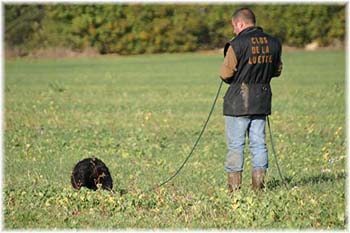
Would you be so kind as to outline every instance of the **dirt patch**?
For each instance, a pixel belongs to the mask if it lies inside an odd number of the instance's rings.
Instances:
[[[205,50],[201,50],[195,51],[195,53],[204,54],[223,54],[224,50],[223,48],[216,48],[218,49]]]
[[[27,56],[30,58],[67,58],[86,57],[94,57],[101,56],[97,50],[92,48],[85,49],[85,50],[81,52],[68,49],[64,48],[50,48],[48,49],[42,49],[35,51],[34,51]]]
[[[337,40],[335,40],[331,45],[327,46],[321,46],[315,41],[306,45],[304,46],[306,47],[297,47],[287,46],[283,45],[283,49],[282,47],[283,52],[305,51],[329,51],[340,50],[344,50],[345,48],[345,43],[341,41]]]
[[[5,54],[5,58],[8,59],[12,59],[22,57],[34,59],[41,59],[45,58],[50,59],[71,58],[87,57],[90,58],[105,56],[100,54],[97,50],[92,48],[86,49],[85,50],[81,52],[77,51],[74,51],[70,49],[57,47],[58,48],[53,48],[41,49],[35,50],[28,53],[20,50],[18,49],[6,49]],[[115,53],[114,56],[116,56]]]

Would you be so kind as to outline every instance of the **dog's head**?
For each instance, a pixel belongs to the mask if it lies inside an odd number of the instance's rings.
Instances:
[[[101,160],[100,163],[95,166],[95,170],[96,172],[94,178],[94,180],[96,185],[97,187],[100,183],[102,188],[108,190],[112,190],[113,186],[113,182],[108,168]]]

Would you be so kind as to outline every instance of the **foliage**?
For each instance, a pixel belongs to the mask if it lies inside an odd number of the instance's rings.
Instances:
[[[169,5],[133,4],[129,5],[121,4],[105,4],[73,5],[53,4],[51,5],[5,5],[6,42],[8,47],[22,46],[28,50],[44,47],[52,47],[62,46],[77,50],[81,50],[91,47],[96,48],[101,53],[135,54],[171,52],[185,52],[206,49],[221,48],[225,42],[233,36],[231,25],[231,12],[239,6],[226,4],[217,5],[203,4]],[[344,42],[345,34],[345,5],[300,5],[294,4],[292,5],[253,5],[249,6],[255,11],[258,22],[265,30],[281,39],[286,45],[301,46],[313,41],[317,41],[322,45],[328,45],[336,39]]]
[[[168,185],[149,193],[141,193],[164,180],[175,171],[188,153],[206,118],[218,86],[217,71],[223,56],[196,54],[148,55],[126,57],[85,59],[31,60],[23,59],[6,61],[4,87],[4,146],[3,219],[5,229],[62,229],[71,228],[94,229],[152,229],[156,228],[185,229],[325,229],[330,230],[345,229],[346,146],[345,139],[345,51],[320,51],[316,52],[293,52],[283,54],[284,70],[280,78],[272,80],[273,100],[272,129],[282,173],[287,178],[288,190],[284,188],[278,175],[273,156],[270,152],[270,165],[265,192],[258,195],[251,191],[251,160],[247,150],[242,190],[232,198],[226,191],[226,175],[223,168],[226,151],[221,98],[198,147],[180,174]],[[94,155],[102,159],[110,169],[115,185],[114,194],[104,191],[72,190],[70,182],[71,169],[79,160]],[[121,195],[126,189],[128,194]]]
[[[25,47],[30,46],[30,42],[32,41],[35,34],[42,26],[42,20],[44,17],[44,6],[40,5],[5,5],[5,40],[8,47],[16,47],[21,50],[25,53]]]

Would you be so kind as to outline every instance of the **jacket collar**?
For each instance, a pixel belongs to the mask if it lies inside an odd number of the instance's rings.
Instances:
[[[257,26],[253,26],[249,27],[241,31],[238,35],[240,35],[248,33],[252,31],[258,30],[263,31],[263,29],[261,27]]]

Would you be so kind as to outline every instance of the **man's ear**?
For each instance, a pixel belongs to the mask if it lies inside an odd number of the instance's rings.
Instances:
[[[241,29],[239,28],[242,28],[244,26],[244,22],[240,19],[238,19],[235,21],[237,28]]]

